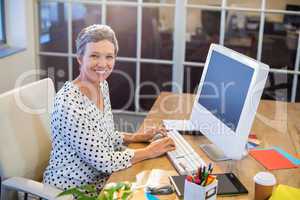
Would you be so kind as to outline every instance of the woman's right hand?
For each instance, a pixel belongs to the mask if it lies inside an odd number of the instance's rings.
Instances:
[[[169,137],[163,137],[165,138],[158,139],[150,143],[146,148],[146,149],[148,152],[149,158],[154,158],[159,156],[169,151],[172,151],[176,149],[176,147],[174,141]]]

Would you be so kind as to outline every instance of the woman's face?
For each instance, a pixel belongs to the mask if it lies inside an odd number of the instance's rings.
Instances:
[[[80,65],[80,76],[86,80],[90,82],[98,84],[100,82],[108,78],[112,71],[114,66],[115,60],[115,49],[113,43],[107,40],[102,40],[98,42],[93,42],[87,43],[85,50],[84,55],[80,57],[76,57]]]

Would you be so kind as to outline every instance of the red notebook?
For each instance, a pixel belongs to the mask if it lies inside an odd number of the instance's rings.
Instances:
[[[277,150],[271,149],[257,149],[253,150],[250,150],[250,155],[263,165],[266,169],[271,170],[282,169],[297,168],[297,166],[295,165],[281,154],[276,151]]]

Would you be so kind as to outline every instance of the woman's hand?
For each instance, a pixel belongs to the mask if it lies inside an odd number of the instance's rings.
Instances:
[[[176,149],[174,141],[169,137],[163,137],[165,138],[158,139],[149,144],[146,148],[143,148],[134,150],[134,156],[131,161],[132,163],[133,164],[139,162],[143,160],[157,157],[169,151],[172,151]]]
[[[164,128],[153,128],[140,132],[138,132],[133,134],[134,138],[134,142],[147,142],[151,141],[156,134],[160,134],[164,137],[167,136],[167,130]]]
[[[154,141],[151,143],[146,147],[146,151],[148,152],[148,158],[152,158],[157,157],[169,151],[172,151],[176,149],[176,147],[174,141],[169,137],[165,137]]]

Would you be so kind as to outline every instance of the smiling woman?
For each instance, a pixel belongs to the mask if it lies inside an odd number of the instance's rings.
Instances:
[[[103,40],[95,43],[88,43],[86,46],[86,51],[84,55],[83,56],[79,56],[78,55],[77,60],[81,67],[81,72],[79,76],[76,80],[77,81],[87,79],[92,79],[89,81],[99,84],[99,82],[106,80],[112,71],[114,66],[115,60],[114,45],[110,42],[107,40]]]
[[[82,30],[79,34],[76,41],[77,53],[77,60],[79,64],[79,76],[74,80],[70,82],[66,82],[63,87],[59,90],[55,98],[54,107],[51,117],[52,143],[52,150],[49,164],[44,174],[44,182],[65,190],[72,187],[81,186],[87,184],[95,184],[98,190],[102,189],[106,181],[111,173],[128,167],[137,162],[162,155],[168,151],[175,149],[174,142],[168,137],[156,140],[150,143],[147,147],[133,150],[134,149],[124,148],[122,144],[127,144],[133,142],[148,142],[158,133],[166,136],[166,130],[157,128],[136,132],[135,134],[127,133],[120,133],[115,130],[109,95],[109,91],[108,84],[106,80],[113,70],[118,49],[118,43],[114,32],[110,27],[103,25],[92,25]]]
[[[80,65],[80,73],[78,77],[74,80],[74,84],[78,85],[81,90],[81,92],[94,101],[100,111],[103,111],[103,98],[101,98],[101,90],[98,91],[98,85],[107,79],[111,73],[113,69],[115,62],[115,56],[118,51],[118,44],[115,36],[113,31],[107,26],[100,26],[94,25],[82,30],[79,34],[76,42],[77,46],[77,60]],[[96,30],[101,27],[104,30],[101,32]]]

